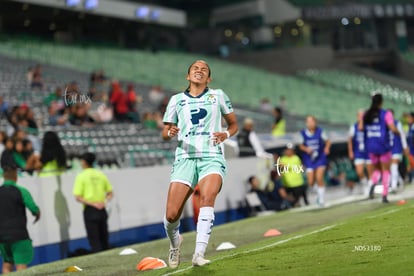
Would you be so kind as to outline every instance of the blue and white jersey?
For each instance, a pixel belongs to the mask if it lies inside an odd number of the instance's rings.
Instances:
[[[365,149],[367,150],[368,154],[372,153],[373,154],[383,154],[390,151],[391,146],[390,143],[389,130],[386,121],[386,115],[388,111],[381,109],[377,117],[373,121],[372,123],[364,125],[365,141]]]
[[[354,157],[354,159],[367,159],[368,155],[365,149],[364,132],[364,131],[359,130],[358,125],[358,123],[356,123],[350,126],[349,135],[352,139],[352,146]]]
[[[327,137],[324,131],[319,127],[317,127],[315,131],[312,133],[307,129],[303,129],[300,133],[301,133],[301,137],[302,139],[301,144],[312,149],[314,153],[310,154],[303,152],[302,158],[303,156],[303,161],[305,165],[313,162],[318,159],[325,158],[326,158],[326,156],[324,152],[325,144],[326,139],[327,141]]]
[[[175,155],[177,159],[188,158],[214,157],[223,154],[222,145],[217,145],[211,142],[213,132],[222,132],[222,116],[233,112],[232,105],[228,97],[222,90],[207,88],[199,97],[194,97],[187,91],[172,96],[168,104],[163,120],[164,123],[174,123],[180,130],[177,136],[178,140],[178,144]]]

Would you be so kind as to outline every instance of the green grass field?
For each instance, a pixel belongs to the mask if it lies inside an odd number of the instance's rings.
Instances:
[[[143,257],[150,256],[166,259],[168,244],[166,239],[129,246],[138,251],[138,254],[123,256],[118,255],[122,248],[115,249],[97,254],[74,258],[34,267],[15,275],[63,275],[66,267],[76,265],[83,269],[80,275],[190,275],[363,275],[414,275],[414,201],[410,200],[406,204],[399,206],[394,202],[387,205],[374,201],[363,201],[318,210],[299,212],[285,212],[248,219],[215,227],[211,239],[206,256],[213,261],[206,267],[192,268],[190,263],[195,239],[195,233],[185,233],[182,251],[182,263],[177,270],[165,269],[143,272],[136,271],[135,266]],[[236,249],[218,252],[214,250],[220,243],[228,241],[236,245]],[[264,231],[274,227],[283,233],[279,236],[268,238],[263,237]]]

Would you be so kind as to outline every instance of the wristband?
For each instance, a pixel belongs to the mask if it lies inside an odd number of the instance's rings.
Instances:
[[[230,134],[228,130],[227,130],[223,132],[227,133],[226,134],[228,139],[229,137],[230,139]]]
[[[168,130],[167,135],[170,139],[171,138],[170,134],[170,130]]]

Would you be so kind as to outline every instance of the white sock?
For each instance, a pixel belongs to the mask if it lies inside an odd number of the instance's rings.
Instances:
[[[180,224],[180,220],[179,218],[176,222],[170,223],[164,216],[164,227],[166,234],[170,241],[170,247],[173,248],[177,248],[179,245],[179,234],[180,236],[179,228]]]
[[[200,254],[204,256],[207,247],[211,232],[211,229],[213,225],[214,221],[214,208],[212,207],[201,207],[199,213],[197,228],[196,243],[195,254]]]
[[[369,192],[371,188],[373,185],[373,183],[371,179],[368,179],[367,184],[365,188],[364,195],[367,196],[369,195]]]
[[[318,185],[317,189],[317,193],[319,204],[324,204],[324,197],[325,191],[325,187],[319,187]]]
[[[391,173],[391,187],[392,189],[396,189],[397,187],[399,177],[398,164],[394,163],[392,164],[391,165],[390,171]]]
[[[365,177],[361,179],[360,182],[364,188],[365,187],[368,185],[368,179]]]
[[[401,189],[404,185],[404,180],[400,175],[399,178],[398,182],[400,186]]]

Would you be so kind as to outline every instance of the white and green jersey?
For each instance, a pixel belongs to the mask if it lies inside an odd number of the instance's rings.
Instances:
[[[212,141],[212,133],[222,131],[222,116],[233,112],[232,105],[227,95],[220,89],[213,89],[207,88],[202,94],[196,97],[191,96],[188,92],[182,92],[171,97],[164,115],[163,122],[176,124],[180,130],[178,134],[178,145],[176,151],[176,159],[187,158],[214,157],[223,154],[221,145],[215,145]]]

